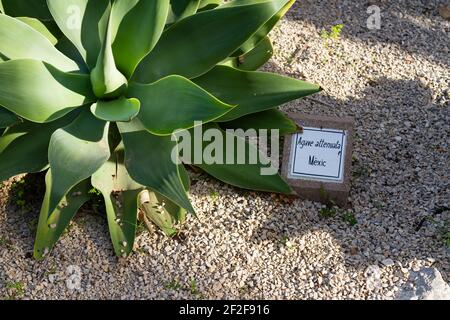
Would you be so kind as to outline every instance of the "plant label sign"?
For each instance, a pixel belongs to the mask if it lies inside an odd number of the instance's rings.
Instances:
[[[288,114],[302,129],[300,132],[287,136],[285,140],[282,171],[284,177],[290,183],[297,195],[303,198],[326,203],[335,203],[345,207],[348,198],[352,147],[354,122],[353,118],[337,118],[299,114]]]
[[[291,178],[298,178],[308,180],[321,180],[342,182],[343,178],[345,148],[347,131],[343,130],[330,129],[326,128],[303,127],[303,132],[292,135],[291,145],[293,146],[290,161],[292,164],[288,173]]]

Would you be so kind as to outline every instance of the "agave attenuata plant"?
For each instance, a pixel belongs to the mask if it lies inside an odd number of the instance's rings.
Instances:
[[[183,164],[173,163],[171,153],[178,143],[170,137],[175,130],[191,130],[197,121],[214,128],[252,127],[256,128],[278,128],[283,133],[296,131],[296,125],[275,108],[281,104],[320,91],[318,86],[270,73],[256,72],[272,55],[272,45],[267,35],[295,0],[239,0],[223,3],[213,0],[0,0],[0,127],[5,130],[0,139],[0,182],[18,174],[46,171],[46,192],[40,214],[34,256],[39,259],[51,250],[79,208],[88,200],[93,187],[103,195],[112,242],[117,256],[127,256],[133,247],[140,204],[147,203],[145,210],[149,215],[163,213],[178,221],[182,221],[186,212],[195,213],[188,197],[189,177]],[[225,182],[243,188],[272,192],[289,193],[290,188],[279,175],[260,176],[261,164],[198,164],[200,169]]]

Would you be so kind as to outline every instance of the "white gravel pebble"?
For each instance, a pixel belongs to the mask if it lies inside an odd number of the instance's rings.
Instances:
[[[394,265],[394,261],[391,259],[389,258],[384,260],[383,259],[382,264],[388,267],[392,266]]]

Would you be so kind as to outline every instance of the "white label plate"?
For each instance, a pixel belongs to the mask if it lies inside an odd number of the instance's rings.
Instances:
[[[331,129],[325,129],[310,127],[303,127],[303,133],[293,134],[292,139],[290,161],[288,177],[293,179],[316,180],[330,182],[342,182],[344,175],[344,166],[346,139],[347,133],[345,130]]]

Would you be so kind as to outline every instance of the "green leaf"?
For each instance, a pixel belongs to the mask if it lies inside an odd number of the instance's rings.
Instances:
[[[49,40],[42,34],[26,23],[18,19],[10,17],[0,13],[0,53],[4,56],[12,60],[21,59],[32,59],[46,62],[61,70],[66,72],[78,70],[77,64],[57,50]]]
[[[154,47],[158,41],[164,29],[169,9],[169,0],[116,0],[113,4],[111,14],[112,35],[114,35],[112,48],[118,69],[129,79],[139,63]]]
[[[0,63],[0,105],[21,117],[34,122],[49,122],[57,119],[63,116],[75,108],[96,101],[92,91],[88,75],[65,73],[48,64],[34,60],[12,60]]]
[[[58,40],[47,27],[44,23],[39,20],[34,18],[24,17],[17,17],[16,19],[20,20],[21,21],[40,33],[41,34],[54,46],[58,41]],[[78,69],[73,69],[76,70]]]
[[[44,258],[47,253],[49,253],[68,226],[70,222],[81,207],[85,203],[90,199],[89,191],[90,187],[89,180],[84,180],[72,188],[61,200],[55,210],[53,210],[49,215],[50,193],[52,186],[52,180],[51,171],[49,170],[46,176],[46,182],[47,188],[41,209],[39,219],[34,247],[34,258],[40,260]]]
[[[139,113],[140,107],[140,101],[134,98],[128,99],[122,97],[118,99],[107,101],[99,101],[91,106],[91,112],[99,119],[107,121],[116,122],[127,122],[132,120]]]
[[[15,17],[25,16],[28,17],[36,18],[42,21],[47,21],[53,19],[47,7],[46,0],[0,0],[0,8],[3,4],[3,12],[10,16]]]
[[[175,204],[165,197],[155,192],[146,190],[141,193],[140,198],[142,203],[141,205],[143,212],[145,215],[144,219],[148,218],[160,228],[161,228],[166,235],[170,237],[175,235],[179,232],[173,227],[176,222],[184,222],[186,213],[186,211]]]
[[[75,111],[62,118],[47,124],[38,124],[26,121],[8,128],[0,139],[0,181],[6,180],[18,174],[39,172],[45,169],[48,165],[48,149],[50,138],[54,131],[68,124],[73,121],[78,112]]]
[[[178,167],[181,180],[184,187],[187,192],[189,191],[190,187],[190,178],[186,169],[183,164],[180,164]]]
[[[173,23],[196,13],[198,8],[200,4],[200,0],[170,0],[170,8],[169,15],[167,21],[167,23]]]
[[[49,10],[61,30],[66,36],[74,44],[91,70],[96,65],[97,59],[101,50],[103,40],[105,35],[111,7],[109,0],[73,0],[69,1],[53,0],[47,0]]]
[[[176,204],[166,197],[156,192],[150,191],[149,190],[148,199],[141,194],[141,198],[142,208],[149,218],[169,236],[172,236],[179,232],[173,228],[175,223],[184,223],[186,218],[186,210]],[[178,167],[181,180],[186,192],[188,192],[190,187],[190,178],[183,164],[180,164]],[[148,203],[142,201],[144,199],[148,201]]]
[[[20,119],[13,113],[1,107],[0,108],[0,129],[6,128],[10,126],[19,122],[20,122]]]
[[[286,13],[295,2],[295,0],[291,0],[286,2],[284,6],[280,10],[274,14],[270,20],[269,20],[233,54],[233,56],[240,56],[248,52],[257,46],[259,42],[263,40],[279,21]],[[228,3],[224,5],[224,7],[231,6],[245,5],[249,4],[258,3],[262,0],[236,0]]]
[[[191,159],[183,157],[183,162],[188,163],[192,163],[212,176],[228,184],[241,188],[268,192],[291,193],[292,191],[288,184],[283,180],[279,174],[267,175],[263,175],[263,168],[269,169],[268,159],[263,155],[252,145],[248,143],[242,138],[222,130],[215,124],[208,124],[202,128],[204,132],[209,129],[214,129],[217,133],[222,141],[223,150],[215,150],[217,155],[217,151],[224,156],[225,159],[221,159],[221,163],[215,163],[209,164],[204,161],[200,164],[196,163]],[[204,141],[201,149],[202,155],[208,152],[206,150],[210,142]],[[232,155],[226,146],[231,144],[232,142],[234,147]],[[251,162],[250,154],[257,156],[255,163]],[[245,146],[245,150],[240,148],[240,146]],[[216,141],[211,142],[216,146]],[[195,156],[195,150],[191,155]],[[232,156],[232,160],[227,158]]]
[[[124,165],[124,158],[123,149],[119,149],[111,155],[111,158],[96,172],[92,176],[92,185],[103,193],[105,203],[110,234],[114,249],[117,256],[126,256],[132,251],[135,237],[137,221],[138,207],[138,195],[143,187],[132,180],[127,171]]]
[[[231,57],[224,62],[223,65],[231,66],[235,68],[247,71],[253,71],[258,69],[262,66],[268,61],[269,61],[273,54],[273,48],[270,39],[266,36],[257,46],[248,52],[241,56],[237,57]]]
[[[40,20],[44,24],[46,28],[58,41],[63,37],[65,37],[65,36],[60,29],[56,22],[53,19],[51,20],[44,21]],[[19,19],[21,18],[19,17],[18,17]]]
[[[179,129],[193,128],[195,121],[201,121],[205,123],[212,121],[232,110],[232,106],[223,103],[187,79],[179,76],[170,76],[148,85],[135,84],[131,85],[127,96],[137,97],[142,103],[142,107],[138,117],[146,129],[152,133],[158,135],[169,135]]]
[[[56,48],[66,56],[72,60],[77,64],[79,71],[79,73],[89,74],[89,70],[83,58],[71,41],[65,36],[63,35],[58,41],[58,42],[55,46]]]
[[[213,9],[220,5],[222,2],[222,0],[201,0],[200,3],[198,11],[212,10]]]
[[[141,208],[148,218],[160,228],[162,229],[167,236],[173,236],[179,232],[173,227],[175,223],[184,223],[186,218],[187,211],[159,193],[148,190],[144,190],[140,196]],[[178,167],[181,180],[186,192],[188,192],[190,187],[190,181],[189,176],[183,164],[180,164]]]
[[[103,99],[116,98],[120,96],[126,90],[128,83],[125,77],[116,67],[112,50],[112,34],[111,19],[109,21],[105,37],[98,58],[97,63],[91,73],[91,81],[95,95],[99,98]]]
[[[78,183],[89,177],[99,169],[110,157],[110,151],[108,143],[108,133],[109,123],[99,120],[93,116],[89,110],[83,110],[82,112],[74,122],[67,126],[54,132],[51,138],[49,146],[49,162],[52,173],[52,186],[49,203],[49,212],[53,211],[57,205],[68,191]]]
[[[243,61],[239,64],[238,68],[242,70],[251,71],[257,70],[261,67],[267,62],[269,61],[273,54],[273,48],[270,38],[266,37],[258,43],[253,49],[246,53],[242,57]]]
[[[278,129],[280,135],[292,134],[299,130],[298,126],[282,112],[276,109],[272,109],[241,117],[237,119],[227,122],[220,123],[221,128],[226,129],[242,129],[245,131],[249,129],[253,129],[257,130],[264,129],[270,130],[274,129]]]
[[[125,164],[129,173],[133,180],[143,185],[148,187],[166,197],[189,212],[195,213],[185,191],[179,172],[180,166],[173,162],[171,156],[174,149],[176,150],[176,143],[172,141],[170,136],[156,136],[151,134],[142,126],[136,118],[131,123],[118,123],[118,127],[121,133],[125,149]]]
[[[218,120],[220,122],[233,120],[242,116],[270,109],[290,101],[319,92],[322,89],[317,85],[271,73],[242,71],[226,66],[217,66],[206,74],[193,80],[197,84],[221,100],[238,106]]]
[[[142,83],[150,83],[169,75],[175,74],[190,78],[198,76],[206,72],[225,59],[253,34],[277,12],[281,9],[288,0],[275,0],[250,5],[222,8],[202,12],[188,17],[179,21],[167,29],[154,49],[142,62],[136,71],[133,79]]]

